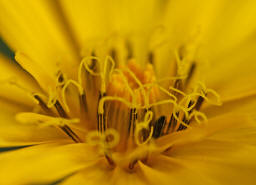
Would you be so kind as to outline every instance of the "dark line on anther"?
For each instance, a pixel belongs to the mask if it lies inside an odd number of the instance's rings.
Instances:
[[[138,117],[137,111],[136,108],[132,108],[130,111],[129,123],[128,132],[131,136],[131,133],[133,135],[135,128],[135,123]]]
[[[180,124],[178,129],[176,130],[179,131],[183,130],[187,128],[185,125]],[[187,124],[189,125],[190,124],[190,120],[187,120],[185,116],[185,114],[182,121]],[[189,108],[193,105],[194,101],[191,100],[188,105],[187,107]],[[190,114],[191,114],[192,110],[191,110],[187,113]]]
[[[39,102],[39,106],[47,113],[49,114],[52,113],[51,111],[43,101],[38,95],[34,95],[34,98]]]
[[[162,134],[163,129],[165,124],[166,124],[166,118],[165,116],[161,116],[155,123],[154,125],[153,138],[157,138],[161,136]]]
[[[69,126],[66,125],[64,126],[59,127],[70,137],[71,137],[71,139],[77,143],[83,142],[81,140],[73,131]]]
[[[148,54],[148,60],[150,64],[154,64],[154,54],[151,50]]]
[[[106,123],[105,108],[105,104],[103,105],[104,113],[102,114],[97,113],[97,125],[98,131],[102,133],[102,132],[106,130]],[[99,94],[98,103],[98,105],[102,97],[106,96],[106,93],[100,92]]]
[[[185,82],[185,86],[187,86],[191,80],[195,72],[196,67],[196,63],[194,62],[193,62],[190,67],[187,78]]]
[[[58,127],[63,130],[73,141],[78,142],[82,142],[80,138],[75,134],[69,126],[65,125],[63,126]],[[38,100],[40,106],[46,113],[53,114],[53,112],[52,112],[38,95],[35,95],[34,98]],[[68,117],[58,100],[57,100],[55,104],[55,106],[58,112],[60,117],[68,118]]]
[[[64,118],[68,118],[68,116],[63,108],[58,100],[57,100],[55,104],[54,105],[60,116]]]
[[[204,101],[204,98],[201,96],[200,95],[195,106],[195,108],[198,112],[199,111]]]
[[[177,123],[177,120],[175,118],[173,114],[172,113],[170,120],[168,124],[167,133],[168,134],[171,128],[175,128]],[[179,112],[176,112],[176,116],[178,117],[179,116]]]
[[[61,129],[70,137],[71,137],[72,140],[76,142],[82,142],[80,138],[76,135],[70,127],[66,125],[62,126],[60,126]],[[67,119],[69,118],[65,111],[58,100],[57,100],[55,104],[55,107],[58,112],[60,117],[67,118]]]

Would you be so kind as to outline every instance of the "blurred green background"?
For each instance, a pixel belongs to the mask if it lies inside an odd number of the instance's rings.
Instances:
[[[8,57],[14,59],[14,54],[10,49],[4,42],[0,37],[0,52],[7,56]]]

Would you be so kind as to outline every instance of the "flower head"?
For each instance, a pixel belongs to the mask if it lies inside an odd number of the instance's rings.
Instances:
[[[106,2],[101,0],[87,1],[14,0],[10,1],[2,0],[0,4],[0,33],[2,38],[15,53],[15,62],[1,55],[0,94],[1,115],[0,147],[9,147],[10,151],[6,151],[0,154],[0,184],[58,183],[63,184],[179,184],[255,184],[254,174],[256,165],[255,130],[256,87],[254,82],[256,78],[254,57],[255,41],[255,14],[256,4],[252,1],[241,2],[221,1],[175,1],[157,0],[141,1],[116,1]]]

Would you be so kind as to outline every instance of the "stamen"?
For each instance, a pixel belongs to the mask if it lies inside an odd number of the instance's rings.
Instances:
[[[66,95],[66,91],[67,87],[71,85],[72,84],[76,87],[78,88],[80,96],[82,96],[84,92],[84,91],[81,85],[77,82],[73,80],[69,80],[65,83],[64,87],[63,87],[61,92],[63,100],[63,104],[67,112],[70,112],[69,108],[67,104]]]
[[[162,134],[163,129],[166,123],[166,117],[164,116],[162,116],[155,122],[154,127],[153,138],[155,138],[155,139],[161,136]]]
[[[127,71],[139,86],[139,87],[142,91],[142,95],[144,98],[144,102],[145,106],[150,107],[148,105],[149,103],[147,97],[146,99],[147,95],[146,97],[146,92],[144,88],[142,83],[140,81],[136,76],[130,69],[126,68],[125,70]]]
[[[93,69],[96,64],[96,63],[98,59],[93,52],[92,55],[89,59],[88,57],[83,59],[80,64],[79,66],[78,73],[78,82],[81,86],[82,84],[82,69],[85,68],[88,73],[92,75],[94,74],[90,73],[91,69]],[[90,61],[92,62],[91,65],[87,63]],[[90,69],[89,71],[87,70]]]
[[[199,96],[195,105],[195,108],[197,111],[200,110],[201,107],[204,101],[204,98],[201,96]]]
[[[52,112],[40,97],[38,94],[35,94],[34,97],[38,102],[39,105],[42,109],[44,111],[48,114],[52,114]]]
[[[155,86],[159,88],[157,89],[161,91],[164,93],[169,96],[174,100],[172,101],[177,101],[177,97],[169,92],[168,93],[168,89],[167,91],[166,89],[162,87],[158,84],[154,82],[152,83],[148,83],[142,86],[145,87],[151,87]],[[139,87],[138,90],[140,89]]]
[[[183,126],[185,125],[180,124],[178,129],[176,130],[179,131],[186,129],[188,127]],[[190,120],[190,118],[186,119],[185,115],[183,119],[184,123],[185,123],[189,125],[190,123],[191,118]],[[190,108],[194,103],[191,99],[188,105],[188,108]],[[187,113],[190,114],[191,114],[192,110],[191,110]]]
[[[130,86],[129,85],[128,81],[121,70],[117,69],[116,69],[112,72],[118,72],[116,73],[120,74],[120,76],[124,82],[125,86],[128,90],[128,91],[130,94],[132,98],[132,103],[135,103],[136,102],[136,98],[134,93]]]
[[[105,133],[99,134],[99,132],[97,131],[93,131],[88,133],[86,139],[87,143],[93,146],[98,146],[99,148],[99,153],[100,155],[104,155],[110,166],[115,166],[115,161],[112,159],[110,149],[114,148],[119,143],[120,139],[120,137],[117,131],[113,129],[107,129]]]
[[[105,108],[105,104],[103,104],[103,112],[101,113],[98,112],[97,119],[98,124],[97,127],[99,132],[101,133],[105,132],[106,128],[106,121]],[[98,105],[99,105],[102,98],[106,96],[106,93],[104,93],[100,92],[99,94]]]
[[[165,134],[168,134],[170,131],[171,128],[173,132],[174,131],[176,127],[177,123],[177,121],[174,116],[172,112],[171,117],[168,124],[167,130]],[[178,115],[176,116],[179,116],[179,112],[178,112],[174,114]]]
[[[47,104],[48,108],[52,108],[55,104],[57,100],[57,96],[56,91],[55,91],[50,88],[49,89],[49,94],[48,103]]]
[[[56,100],[56,103],[54,105],[59,114],[60,117],[67,118],[69,117],[66,113],[65,111],[58,100]]]
[[[60,128],[74,141],[77,143],[82,143],[82,141],[73,131],[69,126],[65,125],[66,126],[61,126]]]
[[[143,145],[147,143],[151,140],[153,133],[153,126],[150,126],[150,122],[152,121],[153,116],[153,112],[151,111],[147,111],[144,118],[144,121],[140,122],[141,123],[136,123],[135,131],[134,135],[135,137],[135,141],[137,145]],[[148,138],[144,139],[146,138],[141,139],[140,135],[143,130],[144,130],[148,131],[149,135],[148,134]]]
[[[69,126],[66,125],[62,127],[59,127],[69,136],[76,142],[82,142],[80,138],[75,134]],[[54,105],[60,116],[61,117],[68,119],[69,117],[63,108],[58,100],[57,99],[55,104],[56,105]]]
[[[191,121],[192,117],[196,119],[194,120],[198,123],[207,122],[207,118],[205,114],[201,112],[197,111],[193,111],[192,114],[191,114],[189,119],[190,119]]]
[[[138,117],[137,113],[137,109],[136,108],[132,108],[131,110],[130,108],[130,113],[129,124],[128,129],[129,137],[132,138],[134,137],[135,125],[136,122]]]
[[[101,98],[99,102],[98,108],[98,112],[99,114],[103,114],[104,112],[104,103],[107,101],[119,101],[126,105],[126,106],[130,108],[134,107],[134,104],[131,103],[123,98],[112,96],[105,96]],[[139,107],[137,106],[139,105],[135,106],[135,107]]]

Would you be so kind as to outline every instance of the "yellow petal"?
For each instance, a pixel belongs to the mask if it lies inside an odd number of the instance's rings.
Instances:
[[[249,91],[248,94],[243,94],[243,96],[232,97],[231,99],[226,99],[228,100],[224,101],[222,106],[217,106],[219,107],[213,106],[209,106],[204,108],[203,111],[208,117],[209,118],[213,117],[218,116],[224,115],[229,113],[238,114],[243,114],[248,116],[253,115],[255,115],[256,103],[256,93],[254,92],[250,93]]]
[[[108,164],[106,162],[105,164],[105,159],[102,159],[102,160],[96,163],[89,165],[85,168],[72,176],[68,178],[62,183],[60,183],[65,185],[74,184],[88,184],[86,185],[102,184],[104,181],[104,184],[106,184],[110,183],[112,175],[113,175],[113,169],[109,168]]]
[[[1,163],[0,172],[0,183],[8,185],[19,184],[47,184],[53,182],[84,168],[97,159],[91,147],[84,144],[71,144],[67,145],[51,144],[44,144],[46,145],[41,145],[29,147],[22,149],[14,151],[9,152],[1,153],[0,158]]]
[[[31,106],[36,103],[33,101],[32,94],[34,92],[41,92],[40,88],[39,87],[35,81],[31,78],[31,76],[21,69],[21,67],[16,64],[12,61],[1,55],[0,56],[0,66],[1,64],[0,71],[0,98],[9,99],[7,100],[11,101],[29,106]]]
[[[67,0],[60,1],[60,2],[69,21],[76,34],[82,48],[87,43],[84,41],[97,37],[105,37],[117,32],[124,33],[129,33],[143,29],[144,30],[153,25],[152,18],[156,10],[154,11],[156,5],[161,4],[154,0],[147,1],[147,3],[140,1],[127,1],[127,0],[120,2],[121,1],[112,0],[111,2],[107,2],[100,0],[79,1],[71,2]],[[140,14],[140,16],[137,15]]]
[[[55,127],[49,128],[39,128],[38,126],[34,125],[25,125],[20,123],[15,120],[15,115],[20,112],[25,111],[32,111],[32,108],[13,103],[11,102],[0,100],[0,107],[5,107],[0,110],[0,146],[3,147],[15,146],[26,145],[49,142],[58,140],[69,139],[67,136]]]
[[[192,171],[200,174],[209,179],[217,182],[217,184],[255,184],[255,179],[254,175],[256,160],[255,154],[256,154],[256,146],[251,146],[246,143],[236,142],[215,141],[210,139],[198,143],[185,146],[182,146],[175,148],[171,151],[169,153],[171,157],[180,161],[185,165],[188,170],[185,171]]]
[[[63,185],[84,184],[88,185],[101,184],[104,182],[104,184],[109,185],[117,184],[132,185],[144,185],[148,184],[146,180],[139,171],[139,169],[134,172],[130,172],[117,166],[117,167],[113,169],[113,168],[106,167],[106,164],[105,164],[100,163],[93,166],[91,166],[68,178],[68,179],[61,183]]]
[[[121,36],[125,41],[129,40],[132,45],[133,55],[137,58],[139,63],[145,63],[146,52],[149,48],[148,42],[153,29],[158,23],[162,14],[164,13],[160,7],[165,8],[165,1],[149,0],[145,3],[145,1],[127,0],[122,1],[114,0],[109,1],[95,0],[84,1],[80,0],[72,2],[68,0],[62,0],[60,2],[64,12],[75,34],[83,53],[88,50],[100,49],[97,55],[106,57],[105,56],[112,48],[108,48],[115,39]]]
[[[177,160],[163,156],[159,156],[150,159],[151,161],[149,165],[144,164],[140,162],[139,163],[139,167],[140,167],[145,178],[149,183],[153,185],[157,184],[170,185],[168,184],[183,185],[188,184],[199,185],[208,184],[212,185],[215,184],[213,180],[209,179],[202,174],[202,173],[187,169],[183,163]]]
[[[39,0],[38,1],[28,0],[23,1],[19,0],[10,1],[6,0],[0,1],[0,23],[1,29],[0,31],[1,35],[6,42],[14,51],[18,51],[24,53],[36,63],[42,67],[47,66],[47,72],[53,75],[55,75],[60,68],[64,73],[66,73],[72,76],[71,68],[73,71],[79,63],[78,59],[73,49],[73,45],[67,36],[61,21],[59,21],[59,16],[53,6],[51,6],[51,1]]]
[[[201,71],[208,86],[215,89],[220,95],[223,100],[228,99],[235,96],[241,96],[248,93],[256,90],[256,86],[255,83],[250,83],[256,80],[256,74],[255,72],[256,68],[255,59],[255,52],[256,46],[255,41],[255,37],[248,37],[246,41],[243,42],[239,45],[235,47],[231,47],[227,52],[221,54],[221,56],[210,59],[208,67]]]
[[[210,23],[207,27],[208,30],[205,32],[203,44],[202,44],[205,52],[209,57],[207,58],[214,58],[221,55],[224,52],[237,45],[239,45],[252,34],[253,34],[256,27],[255,19],[254,18],[256,15],[256,5],[255,1],[248,1],[244,2],[240,1],[225,0],[220,2],[220,6],[218,10],[214,14],[214,16]]]
[[[236,114],[228,113],[230,114],[225,114],[215,117],[211,118],[208,122],[200,126],[194,127],[191,128],[181,132],[177,132],[166,136],[160,137],[157,141],[156,139],[156,144],[163,150],[173,146],[188,145],[189,143],[193,143],[201,141],[208,137],[209,137],[219,132],[226,132],[230,129],[239,131],[239,129],[255,129],[255,117],[253,118],[243,114]]]

